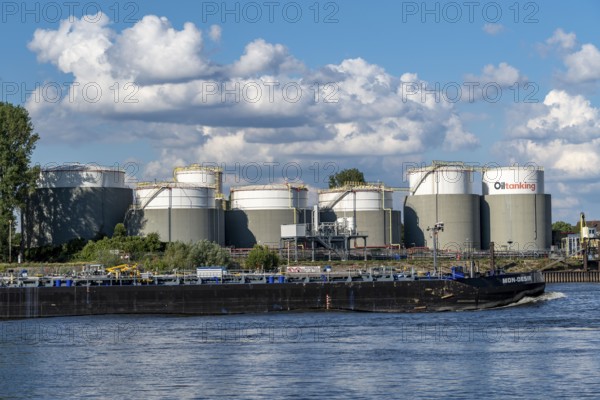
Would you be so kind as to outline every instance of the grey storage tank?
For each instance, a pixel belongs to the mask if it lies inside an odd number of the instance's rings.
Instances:
[[[230,188],[230,206],[226,213],[226,245],[238,248],[250,248],[257,244],[267,245],[274,248],[279,248],[282,225],[309,223],[310,210],[307,209],[308,195],[308,190],[304,185],[292,184],[287,184],[258,185],[234,187]]]
[[[484,249],[489,249],[489,243],[494,241],[496,250],[526,251],[546,250],[551,247],[552,234],[551,221],[551,196],[544,193],[544,172],[542,168],[535,166],[514,166],[510,167],[489,168],[483,171],[482,180],[482,199],[481,204],[482,226],[482,237]]]
[[[133,201],[133,190],[126,185],[124,170],[118,168],[73,164],[69,164],[50,168],[42,169],[38,181],[38,186],[31,198],[24,215],[24,226],[25,240],[28,247],[35,247],[45,245],[59,245],[78,238],[89,240],[104,235],[111,236],[116,224],[124,221],[126,213]]]
[[[410,187],[410,193],[405,199],[404,209],[405,241],[406,247],[434,247],[429,228],[433,228],[437,222],[444,222],[444,230],[438,233],[438,249],[449,251],[463,251],[467,249],[479,249],[481,245],[480,230],[480,196],[473,193],[473,169],[461,163],[434,162],[431,166],[409,169],[408,176]]]
[[[158,233],[161,240],[167,242],[180,241],[190,243],[202,240],[207,240],[225,245],[224,212],[222,196],[219,192],[221,185],[221,171],[214,168],[206,168],[196,165],[188,167],[179,167],[175,169],[175,176],[176,182],[140,183],[136,189],[136,205],[127,217],[127,225],[130,232],[137,235],[146,235],[153,232]]]
[[[318,194],[319,210],[321,210],[320,217],[322,222],[338,222],[361,234],[368,235],[367,240],[368,247],[376,247],[399,246],[401,239],[401,212],[393,209],[393,191],[381,184],[353,184],[342,187],[322,190]],[[350,242],[353,248],[364,246],[362,240]]]

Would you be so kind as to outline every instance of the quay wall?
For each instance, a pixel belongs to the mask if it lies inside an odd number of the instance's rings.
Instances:
[[[600,283],[600,271],[544,271],[543,273],[546,283],[583,283],[587,282]]]

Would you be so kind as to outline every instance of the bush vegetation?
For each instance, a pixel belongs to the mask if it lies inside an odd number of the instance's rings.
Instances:
[[[145,270],[161,272],[175,270],[190,269],[200,266],[229,266],[231,262],[229,251],[216,243],[204,240],[189,244],[180,242],[165,243],[161,242],[158,234],[152,233],[145,236],[127,236],[127,231],[123,224],[116,224],[113,237],[102,237],[95,240],[86,241],[81,239],[76,239],[59,246],[47,246],[31,249],[27,254],[27,259],[32,261],[51,262],[81,262],[102,264],[107,267],[127,263],[136,263],[142,265]]]

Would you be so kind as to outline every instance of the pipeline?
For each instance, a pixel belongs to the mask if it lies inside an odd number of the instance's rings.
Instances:
[[[393,243],[393,227],[392,229],[393,221],[392,215],[393,213],[393,209],[391,208],[386,208],[385,205],[385,187],[383,184],[381,187],[382,193],[381,191],[382,203],[382,208],[384,212],[384,221],[385,219],[385,212],[387,211],[389,214],[389,245],[392,249],[395,245],[396,246],[400,249],[402,244],[398,243],[397,244]],[[398,238],[401,239],[401,235],[399,235]]]

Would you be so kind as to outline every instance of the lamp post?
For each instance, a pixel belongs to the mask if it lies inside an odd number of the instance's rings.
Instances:
[[[9,255],[8,260],[10,264],[12,261],[12,220],[9,220],[9,242],[8,240],[9,245],[8,252]]]
[[[434,273],[437,277],[438,275],[437,260],[437,236],[439,231],[443,231],[444,229],[444,223],[442,222],[437,222],[434,226],[433,228],[427,228],[428,232],[430,230],[432,231],[433,247],[433,255]]]

